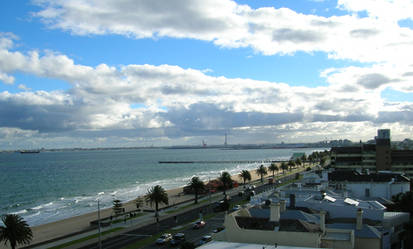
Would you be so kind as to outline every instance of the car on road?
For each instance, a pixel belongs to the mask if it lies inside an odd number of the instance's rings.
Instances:
[[[202,245],[211,241],[212,241],[212,236],[210,235],[206,235],[204,236],[203,236],[198,244],[198,246]]]
[[[201,220],[202,221],[198,221],[193,224],[193,229],[198,229],[203,228],[206,224],[205,222]]]
[[[255,189],[257,187],[255,185],[251,185],[247,187],[247,190],[251,191]]]
[[[156,244],[161,245],[165,244],[171,240],[172,239],[172,235],[168,233],[164,233],[166,234],[162,234],[156,241]]]
[[[173,234],[172,240],[170,242],[171,246],[175,246],[180,244],[185,241],[185,234],[183,233],[178,233],[174,235]]]
[[[228,201],[220,200],[222,201],[217,202],[213,209],[214,213],[215,212],[227,211],[229,207],[229,205]]]

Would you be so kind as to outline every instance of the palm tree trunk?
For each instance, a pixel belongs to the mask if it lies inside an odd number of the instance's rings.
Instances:
[[[198,202],[198,191],[195,191],[195,204],[199,203]]]
[[[158,207],[158,202],[155,202],[155,212],[156,222],[158,223],[159,222]]]

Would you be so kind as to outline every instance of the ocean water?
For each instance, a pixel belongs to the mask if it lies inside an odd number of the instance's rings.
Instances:
[[[305,148],[307,149],[276,149],[232,150],[210,149],[139,149],[43,152],[36,154],[0,153],[0,214],[12,213],[19,214],[32,226],[47,223],[97,210],[97,198],[99,197],[102,208],[111,207],[111,203],[114,198],[124,201],[131,200],[146,193],[149,188],[158,184],[166,189],[170,189],[186,185],[193,176],[197,176],[204,180],[217,178],[222,171],[227,171],[231,174],[238,174],[244,169],[255,169],[261,163],[245,164],[210,164],[206,163],[190,164],[159,164],[158,161],[197,161],[248,160],[287,160],[295,152],[304,152],[308,154],[318,149]]]

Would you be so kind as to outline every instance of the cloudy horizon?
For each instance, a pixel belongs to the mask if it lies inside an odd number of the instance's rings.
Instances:
[[[390,128],[393,141],[411,138],[413,131],[413,41],[413,1],[302,0],[288,1],[177,0],[137,1],[33,0],[27,3],[1,3],[2,14],[0,28],[0,150],[38,148],[105,147],[200,145],[203,139],[209,144],[223,144],[225,132],[231,144],[250,143],[313,142],[336,139],[369,140],[375,136],[377,129]]]

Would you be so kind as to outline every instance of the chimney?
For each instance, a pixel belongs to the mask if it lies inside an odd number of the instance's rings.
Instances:
[[[280,212],[282,212],[286,211],[286,201],[284,200],[280,200]]]
[[[363,219],[362,214],[363,216],[363,210],[359,208],[357,211],[356,224],[356,228],[357,230],[361,230],[363,226]]]
[[[290,208],[294,209],[295,207],[295,194],[290,194],[289,199],[290,197]]]
[[[277,204],[271,204],[270,207],[270,221],[279,222],[280,218],[280,203],[275,203]]]
[[[325,225],[326,211],[322,210],[321,212],[320,210],[320,227],[323,233],[324,233],[326,229]]]

